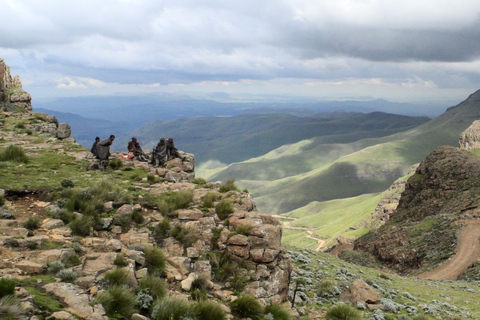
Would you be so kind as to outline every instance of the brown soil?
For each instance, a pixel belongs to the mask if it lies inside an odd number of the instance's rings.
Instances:
[[[419,275],[420,278],[431,279],[456,280],[460,274],[464,272],[471,264],[480,258],[480,220],[464,220],[465,227],[460,230],[458,237],[458,241],[456,250],[456,254],[451,257],[437,268],[431,271]]]

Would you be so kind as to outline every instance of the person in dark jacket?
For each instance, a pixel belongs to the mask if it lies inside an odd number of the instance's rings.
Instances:
[[[100,138],[97,136],[95,139],[95,141],[92,146],[90,152],[91,150],[91,152],[98,160],[98,157],[96,147],[97,143],[100,142]]]
[[[181,159],[183,162],[185,159],[185,157],[182,157],[179,153],[177,147],[176,149],[174,145],[173,138],[171,137],[167,140],[166,144],[167,154],[168,160],[173,159],[171,158],[177,157]]]
[[[152,163],[155,167],[164,166],[167,158],[167,147],[166,143],[165,138],[161,138],[157,145],[153,150]]]
[[[108,138],[103,140],[96,143],[96,155],[98,159],[103,160],[108,160],[108,159],[110,155],[110,147],[115,139],[115,135],[112,135]]]
[[[138,142],[137,138],[133,137],[131,141],[129,142],[127,147],[129,152],[134,153],[132,154],[140,160],[145,162],[147,161],[148,157],[143,151],[141,147],[139,142]]]

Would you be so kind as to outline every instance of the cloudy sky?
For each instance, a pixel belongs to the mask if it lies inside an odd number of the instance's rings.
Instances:
[[[0,0],[1,15],[0,42],[0,55],[11,68],[13,75],[20,75],[26,91],[38,98],[81,95],[157,92],[203,94],[225,92],[234,97],[288,96],[321,99],[384,99],[409,102],[436,101],[460,102],[480,87],[480,1],[476,0],[281,0],[101,0]]]

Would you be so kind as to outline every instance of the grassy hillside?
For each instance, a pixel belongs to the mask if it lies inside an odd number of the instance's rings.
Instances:
[[[174,137],[179,149],[195,154],[198,163],[214,160],[226,163],[238,162],[262,155],[283,145],[298,142],[302,140],[321,136],[327,143],[344,143],[356,141],[363,138],[386,136],[396,132],[407,130],[426,122],[429,118],[401,116],[377,112],[367,114],[338,112],[321,114],[308,117],[301,117],[285,114],[248,114],[231,117],[206,117],[184,118],[171,121],[154,121],[146,124],[137,130],[132,131],[130,136],[136,136],[147,149],[151,149],[161,137]],[[126,145],[127,141],[119,141],[119,145]]]
[[[284,146],[259,157],[214,170],[201,170],[200,175],[212,180],[222,180],[233,177],[239,185],[246,188],[254,194],[259,211],[267,213],[292,215],[299,207],[308,212],[310,217],[308,223],[314,226],[321,226],[323,218],[317,207],[309,204],[313,202],[326,202],[338,199],[337,204],[362,195],[374,194],[384,191],[398,178],[405,175],[412,165],[419,162],[435,148],[442,145],[457,146],[459,135],[475,120],[480,118],[480,93],[476,92],[458,106],[451,108],[441,116],[410,130],[385,137],[365,139],[349,143],[329,143],[323,138],[315,138]],[[352,214],[363,216],[363,207],[359,205],[359,210],[353,210]],[[348,229],[349,224],[342,224],[344,229]]]

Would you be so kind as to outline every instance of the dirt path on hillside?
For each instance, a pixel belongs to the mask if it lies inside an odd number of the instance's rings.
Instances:
[[[272,215],[272,216],[277,218],[278,219],[283,219],[292,220],[288,221],[282,222],[282,227],[286,229],[301,230],[303,230],[307,232],[308,236],[305,237],[316,241],[317,241],[318,245],[315,251],[323,251],[322,248],[325,244],[326,240],[314,235],[313,232],[316,229],[312,227],[299,227],[291,226],[290,222],[296,220],[299,218],[291,217],[287,217],[280,215]]]
[[[437,268],[431,271],[419,275],[420,278],[429,279],[433,279],[456,280],[460,274],[466,270],[472,263],[480,258],[480,220],[465,220],[465,226],[459,231],[456,254]]]

